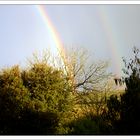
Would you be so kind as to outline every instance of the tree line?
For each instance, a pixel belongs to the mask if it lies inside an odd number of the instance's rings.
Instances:
[[[140,134],[140,82],[140,61],[139,50],[134,47],[133,50],[134,57],[129,60],[123,59],[125,66],[123,70],[125,76],[120,79],[126,86],[124,91],[120,93],[114,89],[112,82],[110,85],[110,79],[113,75],[107,72],[108,63],[103,61],[91,61],[86,51],[81,49],[74,49],[71,51],[67,51],[66,56],[55,58],[54,59],[48,50],[40,59],[36,54],[32,59],[29,60],[29,66],[21,69],[19,65],[11,66],[13,67],[5,68],[0,70],[0,134],[3,135],[85,135],[119,135]]]

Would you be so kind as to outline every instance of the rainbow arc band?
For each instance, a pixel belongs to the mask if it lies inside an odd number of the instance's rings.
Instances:
[[[118,51],[117,43],[117,39],[113,30],[112,24],[110,23],[110,19],[108,14],[106,10],[101,8],[98,9],[99,21],[102,23],[100,23],[106,34],[109,42],[109,48],[111,55],[113,59],[114,64],[113,65],[115,66],[115,70],[118,75],[121,75],[122,71],[121,70],[122,68],[121,63],[121,57],[119,49]],[[53,41],[54,41],[55,47],[56,47],[59,54],[63,63],[63,64],[68,66],[67,63],[68,65],[66,58],[66,52],[65,50],[62,42],[60,36],[55,28],[55,27],[52,22],[47,13],[47,10],[44,5],[36,5],[37,11],[39,12],[40,16],[45,24],[48,31],[51,36]],[[69,69],[70,72],[70,68],[66,68]]]

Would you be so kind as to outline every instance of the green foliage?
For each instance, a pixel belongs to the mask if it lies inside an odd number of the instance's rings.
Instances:
[[[140,119],[139,121],[140,115],[139,111],[140,109],[140,63],[139,50],[135,48],[133,50],[134,56],[135,57],[128,62],[124,59],[125,67],[124,72],[126,75],[126,77],[124,79],[126,86],[126,88],[125,93],[120,96],[120,99],[117,98],[117,96],[111,97],[110,98],[108,101],[108,116],[111,118],[109,118],[113,126],[114,130],[113,130],[115,134],[139,134],[140,132]]]
[[[14,66],[10,69],[6,69],[1,72],[0,77],[0,125],[1,123],[0,129],[0,133],[2,134],[6,134],[11,132],[9,131],[13,131],[10,125],[13,125],[14,120],[19,120],[17,119],[21,117],[21,113],[24,107],[28,101],[28,91],[23,85],[21,77],[20,70],[18,66]]]
[[[10,69],[3,70],[0,75],[0,105],[1,103],[0,107],[4,106],[3,110],[5,110],[13,112],[15,109],[15,104],[17,103],[18,106],[19,103],[18,109],[22,109],[26,102],[28,97],[28,91],[23,84],[21,77],[21,75],[20,70],[18,66],[15,66]],[[17,111],[19,110],[16,110]],[[17,109],[17,107],[16,108]]]
[[[67,84],[66,81],[62,72],[51,67],[44,63],[40,64],[39,62],[39,64],[35,64],[27,71],[25,71],[22,73],[23,83],[25,86],[29,91],[31,100],[32,100],[33,105],[32,107],[37,110],[47,110],[55,112],[61,112],[65,111],[66,104],[68,100],[67,99],[68,95],[69,96],[68,92],[69,88],[68,82]]]
[[[78,135],[82,134],[86,135],[113,134],[140,134],[140,112],[139,114],[140,106],[140,63],[139,50],[134,47],[134,58],[127,62],[124,58],[125,67],[124,72],[126,75],[123,79],[126,85],[125,93],[113,95],[109,95],[105,85],[107,85],[105,79],[109,77],[105,72],[105,65],[92,65],[85,73],[82,60],[76,71],[73,71],[72,80],[68,77],[67,73],[60,68],[53,66],[49,65],[48,61],[49,57],[45,59],[32,62],[28,68],[23,70],[20,69],[19,66],[14,66],[10,68],[1,70],[0,73],[0,134],[21,135],[41,135],[63,134]],[[84,82],[80,80],[76,81],[78,74],[76,75],[73,73],[81,71],[86,74],[85,75],[80,72],[80,77]],[[78,64],[73,56],[74,63],[72,68]],[[89,83],[96,86],[89,86]],[[113,94],[116,92],[110,90]],[[99,81],[103,81],[104,85],[103,83]],[[98,82],[98,78],[100,79]]]
[[[127,60],[124,60],[126,69],[124,71],[126,74],[125,80],[126,86],[126,92],[121,97],[121,113],[120,111],[121,118],[121,122],[122,126],[121,126],[123,129],[123,133],[138,134],[140,133],[140,119],[139,121],[140,115],[139,111],[140,109],[140,63],[139,50],[136,48],[133,49],[134,56],[135,57],[128,62],[125,61]]]
[[[23,71],[20,70],[19,66],[14,66],[11,68],[2,70],[0,74],[0,130],[0,134],[55,134],[59,128],[60,121],[62,122],[64,114],[70,109],[70,105],[71,101],[69,85],[65,79],[65,76],[63,72],[52,67],[47,65],[47,63],[42,63],[34,63],[30,68]]]
[[[78,135],[82,134],[83,135],[99,134],[99,127],[97,123],[89,117],[83,117],[85,118],[80,118],[77,120],[73,121],[70,125],[72,132],[71,130],[71,134]]]
[[[73,121],[69,124],[69,128],[71,128],[71,132],[70,130],[69,134],[80,135],[80,134],[85,135],[92,135],[107,134],[111,133],[111,127],[108,123],[108,122],[105,121],[103,117],[103,113],[102,115],[99,115],[97,116],[91,113],[86,114],[88,115],[79,118]]]

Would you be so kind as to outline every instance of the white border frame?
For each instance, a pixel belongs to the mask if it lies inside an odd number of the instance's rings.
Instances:
[[[39,4],[55,4],[59,5],[64,4],[70,4],[74,5],[77,4],[75,5],[80,4],[80,5],[83,4],[85,5],[90,4],[122,4],[120,5],[125,4],[140,4],[140,1],[76,1],[78,0],[74,1],[69,1],[65,0],[61,1],[63,0],[59,1],[59,0],[54,1],[56,0],[49,1],[51,0],[47,1],[48,0],[44,1],[45,0],[38,1],[34,0],[36,1],[24,0],[25,1],[21,0],[23,1],[17,1],[13,0],[15,1],[9,0],[11,1],[4,0],[6,1],[0,1],[0,4],[12,4],[10,5],[19,4],[25,4],[29,5],[32,4],[30,5]]]
[[[34,140],[47,140],[45,139],[52,140],[57,140],[55,139],[62,140],[66,140],[64,139],[69,140],[74,140],[72,139],[77,140],[94,140],[92,139],[97,140],[121,140],[119,139],[124,140],[140,140],[140,136],[116,136],[118,135],[112,136],[93,136],[95,135],[88,136],[90,135],[76,136],[77,135],[73,136],[66,136],[68,135],[60,136],[59,135],[53,136],[43,136],[39,135],[41,136],[0,136],[0,139],[7,140],[7,139],[10,140],[20,140],[18,139],[23,140],[27,140],[25,139]]]
[[[94,140],[92,139],[97,140],[121,140],[119,139],[124,140],[139,140],[140,138],[140,136],[116,136],[118,135],[114,136],[93,136],[95,135],[91,136],[86,135],[88,136],[66,136],[68,135],[60,136],[59,135],[53,136],[43,136],[39,135],[41,136],[0,136],[0,139],[7,140],[7,139],[10,140],[20,140],[18,139],[25,140],[27,139],[32,140],[47,140],[45,139],[52,140],[57,140],[55,139],[62,140],[66,140],[64,139],[69,140],[74,140],[72,139],[77,140]]]
[[[90,139],[99,140],[113,140],[111,139],[118,140],[132,140],[137,139],[135,140],[140,140],[140,136],[131,136],[133,135],[127,136],[128,135],[124,136],[117,135],[111,136],[113,135],[108,136],[104,135],[98,136],[91,135],[90,137],[89,135],[75,136],[77,135],[73,136],[64,135],[58,136],[60,135],[52,136],[26,136],[28,135],[22,136],[8,136],[4,135],[6,136],[0,136],[0,139],[7,140],[25,140],[27,139],[32,140],[41,140],[39,139],[46,140],[44,139],[52,140],[56,139],[63,140],[65,139],[70,140],[74,139],[81,140],[92,140]],[[54,4],[60,5],[64,4],[79,5],[96,4],[101,4],[105,5],[110,4],[119,4],[123,5],[134,4],[140,4],[140,1],[88,1],[79,1],[75,0],[71,1],[64,0],[58,1],[60,0],[43,1],[45,0],[38,1],[34,0],[34,1],[29,0],[19,1],[6,0],[4,1],[0,1],[0,5],[21,5],[19,4],[28,5],[45,4],[51,5]]]

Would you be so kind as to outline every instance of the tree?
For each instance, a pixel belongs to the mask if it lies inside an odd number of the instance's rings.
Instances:
[[[70,88],[69,84],[67,82],[65,74],[60,70],[54,67],[49,65],[46,61],[40,61],[34,62],[26,69],[20,70],[19,66],[14,66],[10,68],[2,70],[0,74],[0,124],[1,122],[0,130],[0,134],[56,134],[59,128],[62,127],[62,123],[66,113],[69,112],[72,104]]]
[[[97,94],[102,91],[102,87],[104,86],[105,82],[109,75],[106,71],[107,64],[104,62],[92,63],[85,51],[80,49],[77,52],[75,49],[71,52],[66,52],[65,58],[62,55],[60,59],[56,59],[48,52],[44,53],[43,58],[36,55],[31,59],[28,67],[24,69],[20,69],[19,66],[14,66],[8,69],[2,70],[0,74],[0,124],[1,122],[0,131],[1,134],[67,134],[69,131],[68,124],[77,118],[73,116],[77,113],[74,112],[76,107],[80,103],[80,99],[84,100],[81,95],[88,95],[88,100],[93,101],[94,96],[89,96]]]
[[[106,79],[111,75],[107,73],[107,71],[108,63],[104,61],[93,61],[86,50],[81,48],[72,48],[70,49],[65,51],[65,56],[60,52],[61,57],[62,55],[63,64],[61,65],[62,67],[62,69],[64,69],[73,88],[74,93],[76,91],[78,91],[87,92],[95,90],[101,90],[101,87],[103,87]]]
[[[70,112],[73,107],[73,99],[71,91],[71,87],[67,80],[67,75],[64,73],[65,72],[58,67],[53,64],[49,65],[50,59],[46,54],[45,56],[44,54],[40,60],[36,55],[30,62],[30,67],[29,65],[28,70],[22,72],[22,75],[23,83],[28,90],[29,90],[31,103],[30,104],[33,110],[40,111],[46,111],[46,110],[52,113],[54,113],[58,116],[59,122],[57,127],[58,129],[57,133],[61,133],[63,132],[58,132],[63,126],[63,125],[65,121],[64,120],[68,119],[68,118],[71,114]],[[69,116],[67,115],[68,113],[69,115]],[[46,57],[46,56],[47,56],[47,60]],[[54,62],[53,60],[52,63]]]
[[[38,106],[37,107],[35,103],[33,108],[37,109],[55,111],[59,112],[63,111],[63,110],[68,102],[67,99],[67,98],[70,94],[69,93],[69,86],[65,80],[63,74],[63,72],[56,69],[47,65],[46,63],[36,63],[27,71],[25,71],[22,73],[23,83],[28,90],[29,90],[30,96],[33,102],[38,100]],[[43,106],[42,107],[42,108],[39,107]],[[40,102],[40,106],[39,104]]]
[[[21,72],[19,68],[19,66],[14,66],[11,68],[5,69],[1,71],[0,76],[0,125],[0,134],[11,134],[15,131],[17,130],[16,125],[16,124],[21,117],[21,113],[26,105],[26,104],[28,101],[28,91],[23,84],[21,77]]]
[[[123,125],[124,129],[124,133],[135,134],[139,134],[140,132],[140,119],[139,121],[140,115],[139,111],[140,109],[140,64],[139,49],[138,49],[135,47],[133,48],[134,58],[131,58],[129,62],[126,62],[125,58],[124,61],[126,69],[124,69],[124,73],[126,74],[125,80],[124,78],[126,84],[126,88],[125,95],[124,93],[121,97],[121,121]]]
[[[117,97],[118,96],[112,97],[108,101],[109,117],[111,117],[115,119],[111,119],[115,134],[140,134],[140,112],[139,114],[140,106],[140,65],[139,48],[138,50],[135,46],[133,49],[134,57],[132,58],[128,61],[125,59],[123,59],[125,66],[125,67],[123,70],[125,74],[125,78],[124,76],[123,79],[126,85],[125,93],[121,95],[119,100]],[[120,117],[117,117],[118,116]]]

